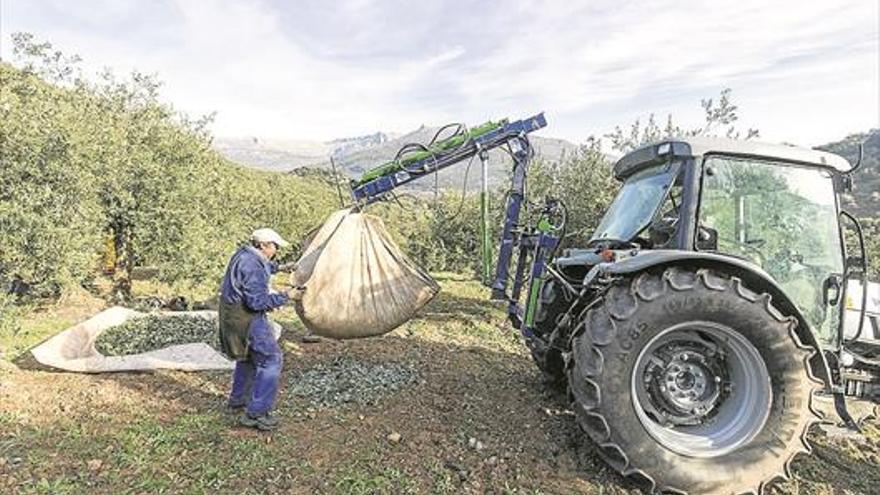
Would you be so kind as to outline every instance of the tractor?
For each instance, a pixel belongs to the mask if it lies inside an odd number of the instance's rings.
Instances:
[[[865,332],[862,314],[848,336],[844,335],[844,301],[853,298],[856,278],[864,285],[866,263],[859,222],[840,208],[839,193],[851,185],[852,166],[839,156],[803,148],[715,138],[686,138],[652,144],[627,154],[614,164],[613,174],[623,184],[585,248],[569,249],[550,262],[540,288],[529,347],[538,366],[553,383],[565,384],[580,426],[596,444],[602,457],[619,472],[641,479],[654,492],[726,493],[761,492],[768,482],[787,475],[794,455],[811,450],[805,438],[810,425],[821,419],[813,401],[820,390],[830,393],[843,420],[855,428],[842,397],[846,390],[877,390],[880,342],[857,338]],[[851,225],[859,252],[848,253],[845,223]]]
[[[509,316],[548,382],[564,390],[579,423],[608,464],[622,474],[640,481],[651,493],[760,493],[771,481],[788,476],[792,458],[810,450],[806,436],[811,425],[822,419],[814,404],[819,393],[830,397],[840,418],[851,428],[859,428],[846,408],[846,392],[868,395],[879,390],[880,340],[871,340],[863,327],[868,290],[853,291],[852,287],[867,287],[864,241],[858,221],[840,208],[840,194],[852,186],[853,166],[838,155],[792,146],[707,137],[668,139],[630,152],[617,161],[612,172],[622,185],[586,246],[561,249],[567,214],[563,202],[545,198],[535,224],[520,222],[520,211],[527,203],[525,183],[532,150],[527,135],[547,125],[543,113],[522,121],[490,123],[435,146],[434,141],[409,161],[397,159],[374,170],[352,185],[354,201],[364,204],[377,200],[398,186],[479,155],[486,178],[486,151],[503,146],[514,161],[494,277],[490,282],[493,299],[507,302]],[[483,219],[483,260],[488,264],[488,229]],[[843,317],[857,306],[856,319]],[[862,304],[846,304],[858,296]]]

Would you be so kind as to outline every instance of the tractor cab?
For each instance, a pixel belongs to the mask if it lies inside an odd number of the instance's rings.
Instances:
[[[643,147],[621,158],[614,167],[614,176],[624,184],[589,242],[591,248],[688,251],[723,255],[747,264],[771,278],[792,301],[824,344],[833,346],[838,339],[846,258],[837,196],[844,182],[841,177],[852,168],[850,164],[838,155],[796,147],[716,138],[688,138]]]

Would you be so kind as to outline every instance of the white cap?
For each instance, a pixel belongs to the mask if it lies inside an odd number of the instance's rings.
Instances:
[[[261,228],[254,231],[251,236],[251,241],[262,242],[270,242],[274,243],[280,247],[285,247],[290,244],[282,238],[277,232],[269,228]]]

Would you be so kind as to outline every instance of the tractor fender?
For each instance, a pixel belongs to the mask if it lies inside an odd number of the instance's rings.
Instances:
[[[785,314],[796,318],[798,322],[796,332],[802,343],[815,349],[816,353],[810,360],[810,365],[815,376],[823,381],[828,391],[833,390],[833,383],[829,365],[816,334],[802,313],[777,282],[760,267],[746,260],[716,253],[673,250],[647,250],[635,252],[622,252],[626,257],[613,262],[605,262],[595,265],[585,277],[584,284],[586,286],[599,277],[629,275],[660,266],[686,265],[718,270],[739,278],[750,288],[768,293],[771,297],[776,307]]]

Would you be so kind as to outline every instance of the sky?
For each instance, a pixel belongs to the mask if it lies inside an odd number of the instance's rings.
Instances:
[[[137,71],[156,74],[163,83],[161,98],[192,117],[217,112],[211,129],[216,136],[324,140],[381,132],[407,133],[419,126],[461,122],[471,125],[506,117],[519,120],[544,110],[549,124],[540,134],[579,143],[654,113],[663,122],[669,114],[685,128],[702,124],[700,101],[730,87],[740,118],[739,127],[759,129],[762,140],[814,146],[880,126],[880,0],[805,1],[801,0],[509,1],[367,0],[0,0],[0,58],[12,62],[10,35],[23,30],[67,53],[81,56],[86,74],[108,67],[120,74]]]

